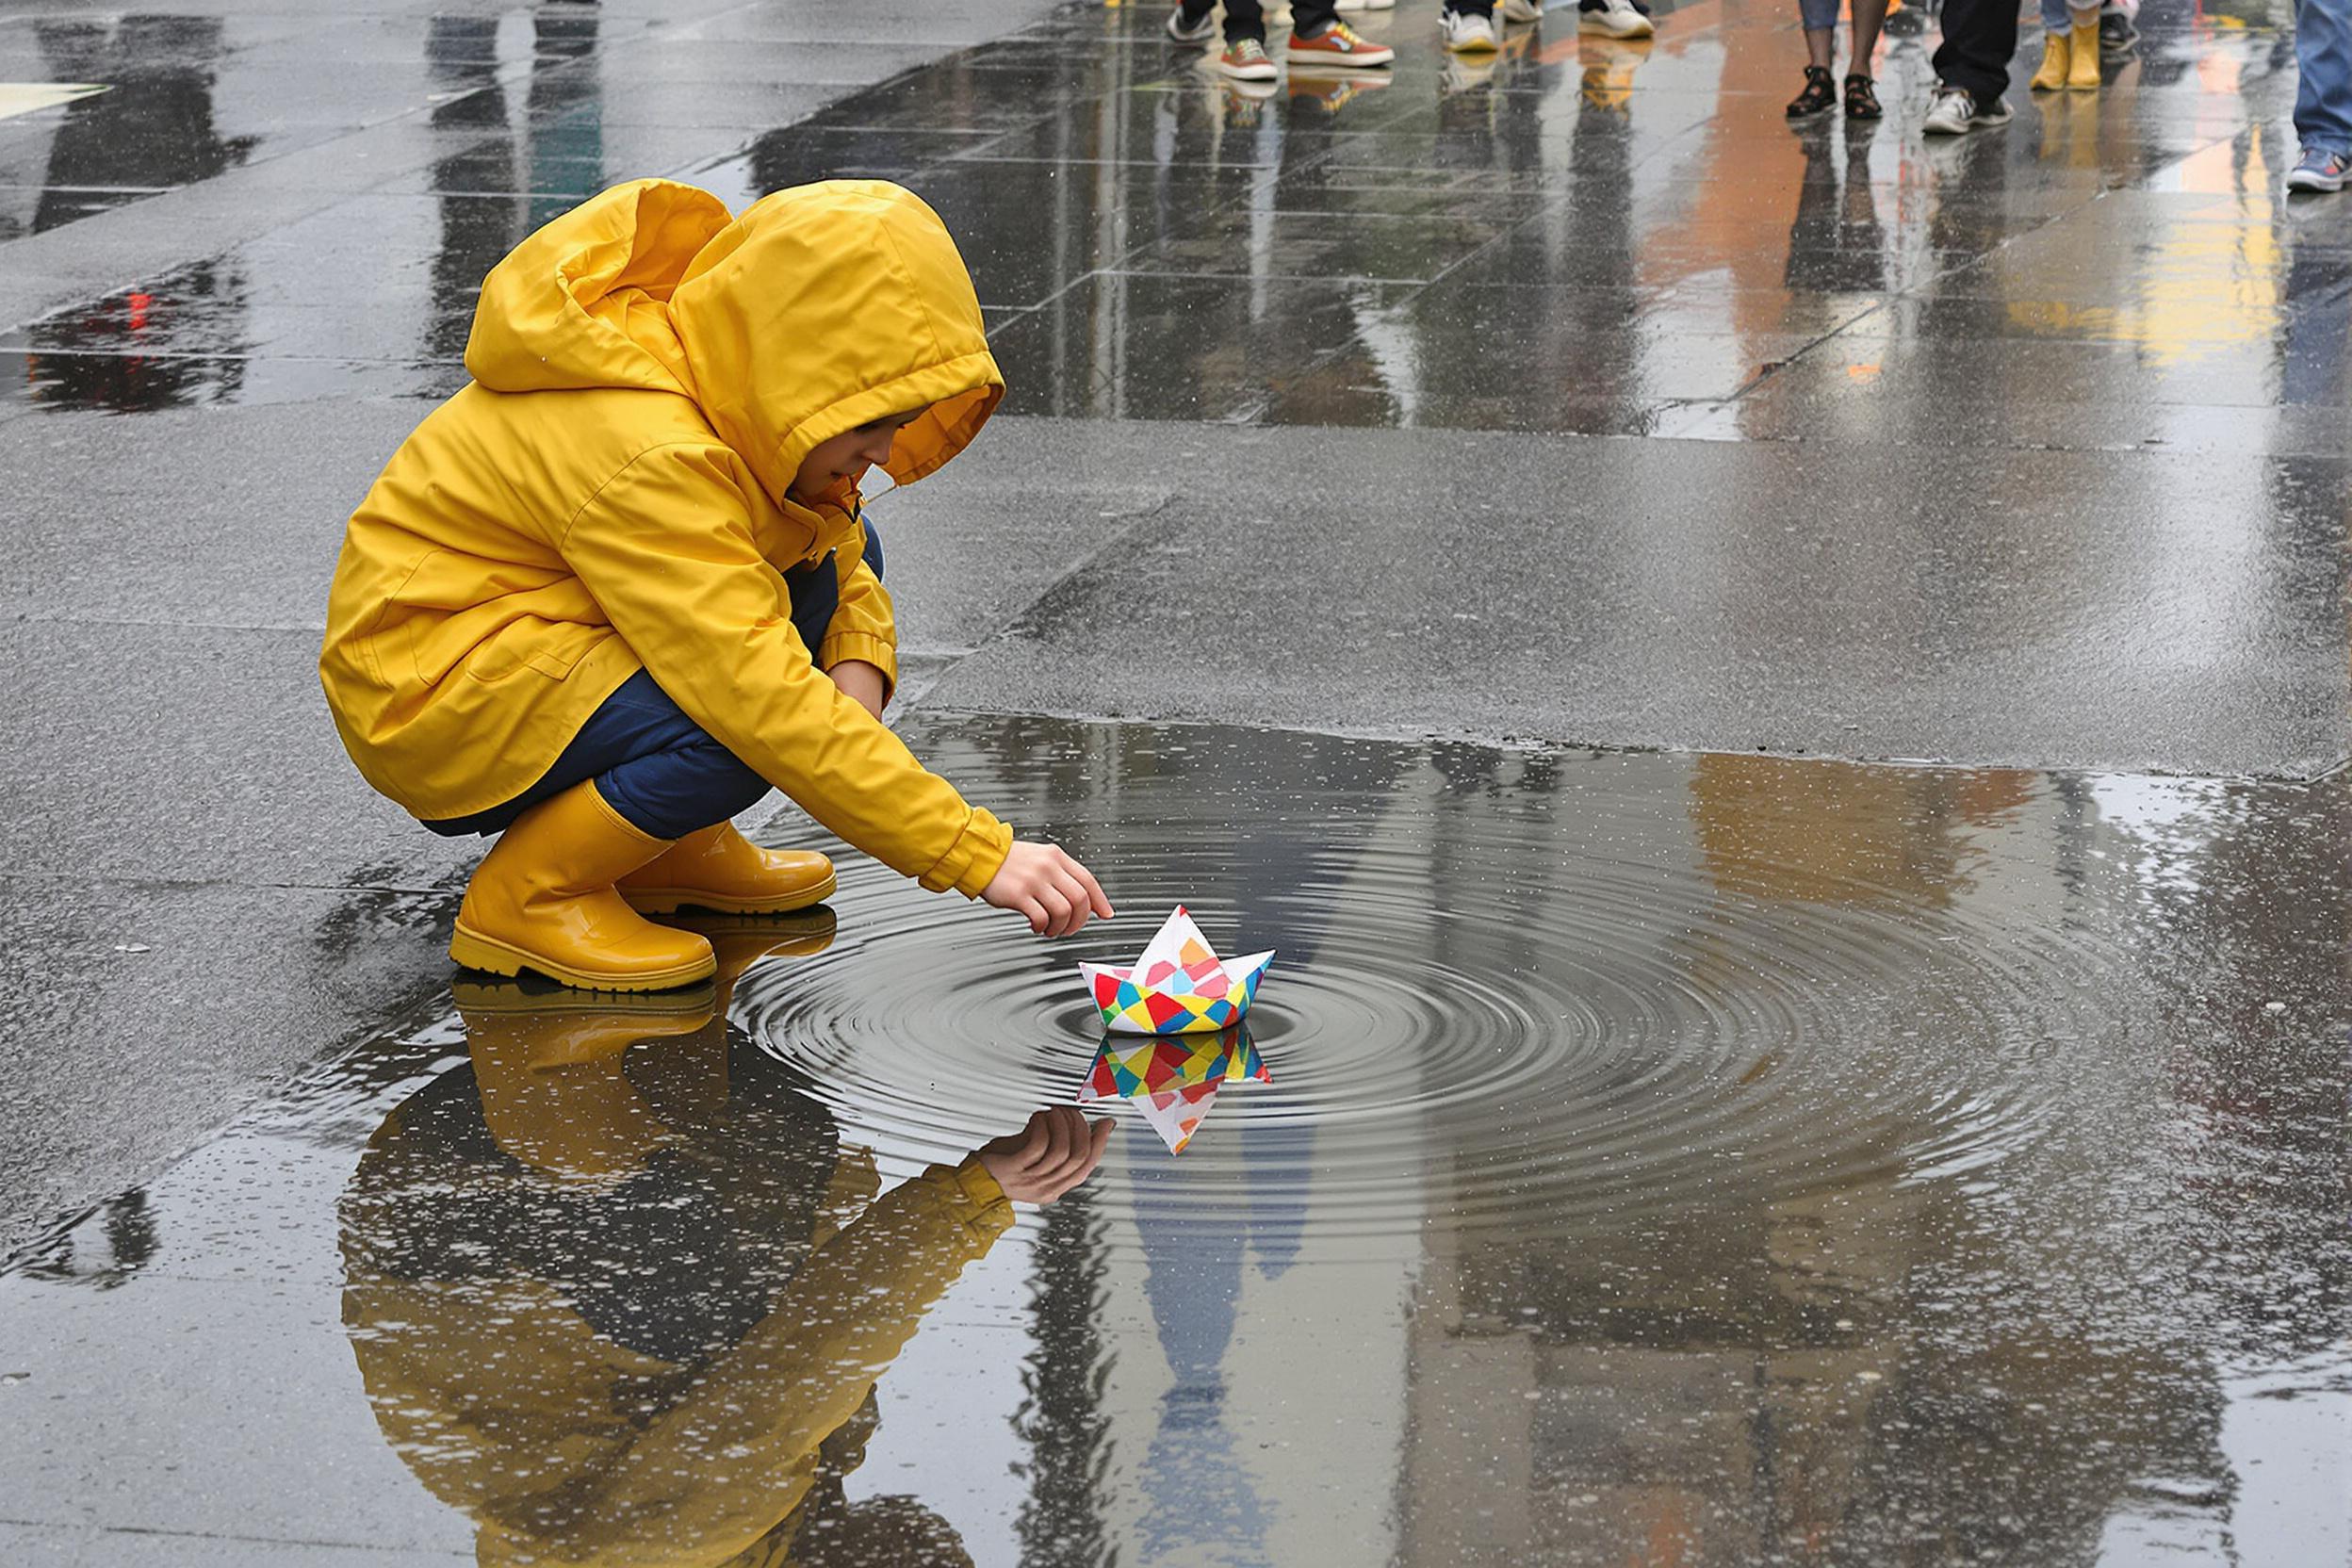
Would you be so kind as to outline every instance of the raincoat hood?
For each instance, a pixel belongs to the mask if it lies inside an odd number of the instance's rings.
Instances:
[[[718,199],[689,186],[650,179],[614,188],[541,228],[486,277],[466,356],[475,381],[498,392],[629,386],[691,397],[722,440],[743,459],[772,500],[781,504],[804,457],[818,444],[889,414],[925,410],[898,434],[888,471],[902,485],[938,469],[970,443],[1002,399],[1003,379],[988,350],[975,292],[947,228],[921,198],[887,181],[829,181],[774,193],[732,219]]]

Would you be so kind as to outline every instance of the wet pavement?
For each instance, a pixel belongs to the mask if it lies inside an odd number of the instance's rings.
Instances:
[[[1646,45],[1521,26],[1488,67],[1445,57],[1416,0],[1363,24],[1400,48],[1394,77],[1229,86],[1159,37],[1159,10],[997,0],[368,5],[317,12],[218,0],[134,15],[37,3],[0,8],[0,645],[8,662],[0,1099],[0,1557],[8,1560],[1346,1563],[2352,1562],[2348,1066],[2345,528],[2352,203],[2280,200],[2294,79],[2288,5],[2148,3],[2097,95],[2028,96],[2008,129],[1936,145],[1917,136],[1932,19],[1900,11],[1880,67],[1885,122],[1784,122],[1802,53],[1791,5],[1681,5]],[[834,173],[897,178],[938,205],[971,261],[1011,393],[985,438],[940,479],[877,500],[906,644],[903,721],[926,760],[1103,874],[1125,916],[1073,945],[901,886],[853,856],[830,916],[715,932],[728,984],[643,1007],[451,980],[440,945],[475,849],[427,836],[363,788],[336,748],[311,672],[340,519],[428,400],[456,386],[476,281],[536,222],[607,183],[654,173],[698,181],[731,202]],[[1131,1113],[1096,1180],[999,1236],[939,1237],[890,1187],[1074,1094],[1099,1045],[1074,961],[1125,958],[1178,900],[1234,950],[1280,949],[1253,1025],[1270,1082],[1222,1096],[1181,1157]]]
[[[20,1560],[95,1560],[111,1527],[174,1560],[481,1560],[1082,1563],[1599,1562],[1666,1562],[2338,1563],[2352,1548],[2337,1477],[2352,1455],[2352,1234],[2344,1221],[2352,798],[2343,787],[1385,743],[1220,728],[935,718],[915,727],[926,755],[1059,829],[1130,906],[1120,923],[1051,950],[854,863],[835,912],[709,924],[724,961],[716,988],[631,1002],[467,980],[421,1001],[150,1183],[108,1200],[0,1280],[0,1375],[20,1432],[0,1501]],[[1216,939],[1281,949],[1251,1018],[1271,1083],[1224,1097],[1180,1158],[1130,1114],[1096,1180],[969,1258],[872,1197],[1075,1092],[1099,1038],[1075,957],[1123,957],[1180,897]]]

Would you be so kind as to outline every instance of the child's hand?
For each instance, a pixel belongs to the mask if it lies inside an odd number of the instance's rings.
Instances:
[[[1010,1199],[1038,1204],[1049,1204],[1084,1181],[1098,1166],[1105,1151],[1114,1123],[1109,1118],[1091,1122],[1075,1105],[1062,1105],[1034,1112],[1022,1132],[994,1139],[977,1151],[978,1160]]]
[[[1025,915],[1037,934],[1056,938],[1074,934],[1091,918],[1111,918],[1115,910],[1093,875],[1058,845],[1016,840],[1000,869],[980,895],[989,905]]]

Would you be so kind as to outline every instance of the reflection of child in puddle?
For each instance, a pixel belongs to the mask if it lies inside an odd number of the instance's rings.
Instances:
[[[527,969],[579,988],[645,991],[707,978],[714,961],[703,938],[642,918],[688,905],[744,914],[808,907],[834,890],[825,857],[759,850],[727,823],[777,786],[835,833],[906,875],[1024,914],[1038,932],[1064,936],[1111,908],[1086,870],[1053,845],[1027,843],[922,766],[879,719],[895,679],[895,626],[876,534],[863,520],[858,485],[872,465],[908,483],[949,462],[978,433],[1003,393],[969,275],[937,214],[908,191],[880,181],[825,182],[771,195],[735,218],[706,191],[645,180],[599,195],[533,234],[485,278],[466,355],[473,380],[406,439],[351,520],[331,594],[320,675],[343,741],[370,783],[442,834],[500,833],[468,887],[450,950],[460,964],[506,975]]]
[[[1066,1106],[1033,1117],[1027,1128],[881,1194],[871,1155],[842,1144],[828,1112],[796,1087],[789,1069],[727,1030],[725,1004],[736,973],[762,953],[819,950],[831,940],[828,911],[705,928],[720,962],[716,988],[650,998],[597,998],[501,983],[456,988],[472,1056],[396,1108],[371,1140],[340,1207],[347,1282],[343,1313],[371,1404],[388,1441],[431,1493],[474,1520],[480,1561],[726,1564],[964,1562],[954,1530],[909,1497],[847,1501],[842,1487],[874,1427],[874,1381],[959,1272],[1013,1223],[1012,1199],[1048,1204],[1092,1172],[1110,1131]]]

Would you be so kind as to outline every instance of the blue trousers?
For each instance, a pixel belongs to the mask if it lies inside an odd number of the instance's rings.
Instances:
[[[2341,0],[2297,0],[2295,10],[2298,82],[2293,122],[2303,148],[2352,156],[2352,18]]]
[[[646,671],[639,670],[602,703],[547,772],[524,792],[499,806],[461,818],[426,822],[424,825],[442,836],[500,833],[529,808],[592,778],[607,804],[639,829],[658,839],[675,840],[731,817],[759,802],[771,785],[682,711]],[[785,572],[793,626],[812,654],[819,646],[840,604],[835,559],[829,554],[821,563]],[[879,578],[884,558],[879,534],[868,522],[864,559]]]

